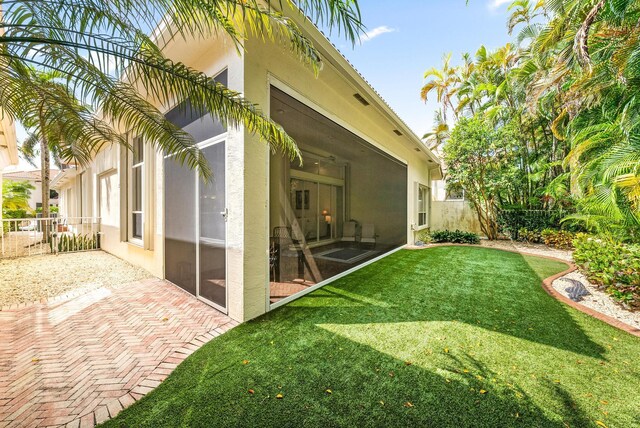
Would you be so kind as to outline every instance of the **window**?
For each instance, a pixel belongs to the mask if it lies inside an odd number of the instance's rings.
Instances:
[[[142,241],[143,237],[143,188],[144,166],[144,141],[142,137],[138,136],[133,139],[132,148],[132,158],[130,170],[130,211],[129,240],[134,242],[137,240]]]
[[[457,184],[446,185],[446,199],[449,200],[464,200],[464,190],[461,185]]]
[[[430,189],[426,186],[422,185],[418,185],[418,222],[417,226],[426,226],[428,222],[429,201],[430,197]]]

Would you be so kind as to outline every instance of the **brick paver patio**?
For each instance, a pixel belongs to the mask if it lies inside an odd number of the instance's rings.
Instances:
[[[101,288],[78,297],[0,310],[0,427],[27,426],[93,426],[113,416],[160,384],[180,362],[206,342],[236,325],[234,321],[172,285],[155,278],[115,287]]]

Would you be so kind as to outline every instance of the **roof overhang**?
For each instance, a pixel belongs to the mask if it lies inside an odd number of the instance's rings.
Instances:
[[[433,153],[425,144],[388,104],[382,97],[315,25],[301,12],[297,13],[293,12],[290,17],[307,35],[321,55],[324,63],[334,68],[340,75],[344,76],[356,92],[388,119],[393,126],[389,130],[390,134],[397,130],[403,135],[395,135],[404,139],[405,144],[425,156],[434,180],[442,178],[442,167],[440,158]]]
[[[77,170],[74,168],[68,168],[60,171],[50,182],[50,188],[57,191],[61,189],[74,180],[77,175]]]

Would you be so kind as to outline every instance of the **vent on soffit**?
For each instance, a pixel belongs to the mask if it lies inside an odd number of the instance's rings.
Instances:
[[[401,136],[403,135],[402,132],[398,131],[400,130],[394,129],[393,131],[396,135]]]
[[[358,93],[355,93],[353,96],[362,104],[365,106],[371,105],[370,104],[363,96]]]

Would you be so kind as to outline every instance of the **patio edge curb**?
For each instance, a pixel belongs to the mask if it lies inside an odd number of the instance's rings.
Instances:
[[[573,263],[556,257],[536,254],[521,251],[498,248],[483,247],[482,245],[468,244],[441,243],[427,245],[423,247],[412,247],[407,249],[414,250],[419,250],[440,247],[452,246],[473,247],[501,251],[542,258],[557,261],[567,265],[567,269],[541,281],[542,288],[551,296],[557,300],[575,309],[625,332],[640,338],[640,329],[634,327],[616,319],[585,306],[568,298],[557,291],[552,285],[554,281],[574,271],[578,270],[577,266]]]

